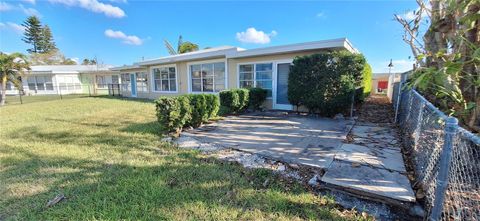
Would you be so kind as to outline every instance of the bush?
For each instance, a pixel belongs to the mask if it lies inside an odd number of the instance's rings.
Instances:
[[[239,94],[234,90],[224,90],[226,91],[221,91],[219,94],[220,100],[220,104],[222,107],[223,112],[227,113],[227,114],[236,112],[239,108],[241,106]]]
[[[304,56],[295,58],[289,75],[288,92],[289,103],[298,106],[306,106],[310,112],[318,112],[322,115],[327,116],[333,116],[334,114],[344,112],[350,108],[352,100],[351,97],[353,94],[356,86],[360,86],[362,81],[362,74],[366,61],[362,54],[355,54],[345,51],[340,51]]]
[[[367,65],[366,63],[362,72],[362,83],[361,88],[356,94],[356,102],[358,103],[362,102],[370,95],[372,86],[372,71],[371,67],[367,62]]]
[[[178,133],[183,127],[191,118],[190,114],[191,110],[189,101],[187,98],[165,97],[161,97],[155,101],[156,107],[156,113],[158,121],[164,130],[170,132],[174,132]]]
[[[191,95],[187,95],[190,101],[190,105],[192,110],[191,113],[191,119],[188,124],[194,127],[198,127],[203,123],[208,121],[209,117],[209,109],[207,103],[207,99],[205,94],[193,94]]]
[[[206,98],[208,115],[208,119],[210,119],[217,116],[218,112],[219,112],[220,104],[219,98],[217,95],[211,94],[205,94]]]
[[[238,94],[239,98],[239,102],[240,104],[237,110],[235,111],[238,112],[243,111],[248,108],[249,100],[249,90],[247,89],[242,88],[240,89],[234,89]]]
[[[267,90],[260,88],[250,88],[249,91],[249,106],[254,110],[259,110],[262,105],[265,101],[267,97]]]

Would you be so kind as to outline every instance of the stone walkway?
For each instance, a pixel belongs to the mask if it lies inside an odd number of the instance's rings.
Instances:
[[[257,155],[289,164],[298,164],[320,169],[318,180],[328,188],[338,189],[346,192],[395,205],[413,205],[416,199],[407,176],[398,138],[394,124],[388,122],[390,112],[387,106],[379,108],[377,98],[373,97],[365,103],[360,111],[359,118],[352,128],[352,121],[327,119],[285,114],[281,112],[272,112],[228,117],[216,123],[183,133],[178,140],[179,147],[199,149],[206,152],[228,149],[233,149]],[[369,109],[375,109],[375,115],[371,115]]]

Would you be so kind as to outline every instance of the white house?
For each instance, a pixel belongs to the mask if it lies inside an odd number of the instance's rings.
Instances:
[[[101,65],[40,65],[38,66],[31,66],[31,70],[22,78],[22,82],[23,90],[25,95],[38,95],[61,94],[102,93],[108,93],[108,84],[119,84],[119,75],[117,75],[115,71],[110,71],[109,66]],[[18,95],[19,93],[18,89],[14,87],[12,83],[8,82],[6,89],[6,95]]]

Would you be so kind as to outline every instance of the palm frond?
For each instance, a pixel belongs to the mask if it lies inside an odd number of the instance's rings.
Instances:
[[[167,49],[170,55],[176,55],[177,53],[173,47],[170,42],[167,41],[169,40],[164,39],[164,42],[165,46]]]

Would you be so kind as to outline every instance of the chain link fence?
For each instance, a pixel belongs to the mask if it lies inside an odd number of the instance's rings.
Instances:
[[[48,84],[38,88],[38,85],[26,85],[21,88],[11,87],[6,89],[6,105],[13,105],[47,101],[68,99],[99,96],[121,96],[122,88],[121,84],[99,84],[95,85],[87,84],[65,83],[61,83],[58,85],[54,85]]]
[[[397,121],[403,134],[404,150],[407,163],[413,171],[415,180],[412,185],[417,191],[417,197],[423,203],[428,219],[433,220],[480,220],[480,137],[458,126],[456,119],[447,116],[428,101],[415,90],[403,90],[398,99],[394,100],[394,105],[399,113]]]

